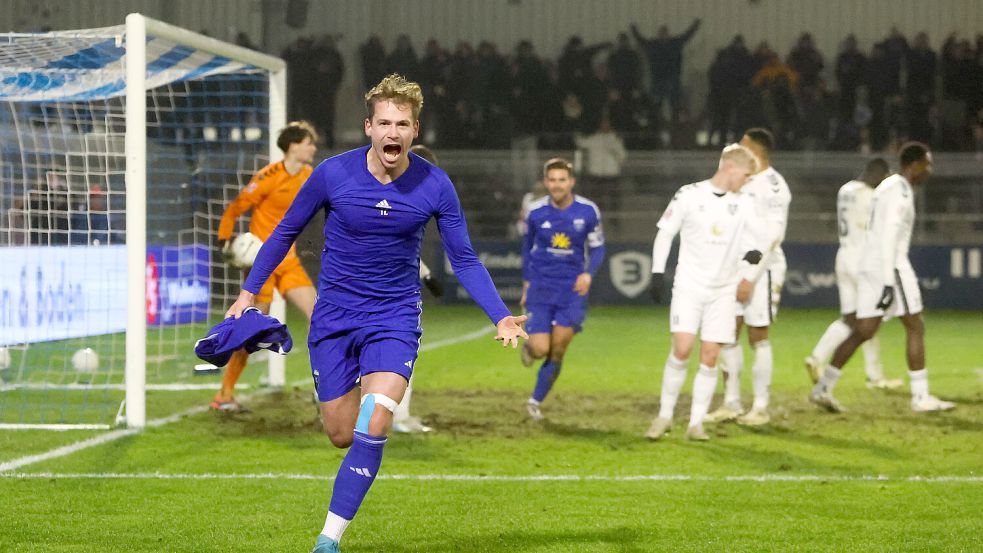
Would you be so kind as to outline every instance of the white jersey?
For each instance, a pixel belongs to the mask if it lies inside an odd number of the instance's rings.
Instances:
[[[862,255],[862,271],[873,275],[884,285],[895,283],[895,270],[912,271],[908,256],[915,214],[914,197],[911,184],[901,175],[896,174],[888,177],[878,185],[874,192],[870,210],[870,218]]]
[[[708,179],[700,182],[683,186],[677,192],[658,222],[659,234],[667,233],[662,240],[657,237],[653,253],[653,273],[664,273],[672,237],[680,233],[680,247],[674,282],[675,287],[717,288],[737,284],[740,275],[739,268],[742,257],[747,250],[753,249],[744,230],[748,220],[753,216],[753,208],[747,196],[716,190]],[[668,245],[660,248],[660,242]]]
[[[754,233],[753,242],[763,245],[762,253],[766,254],[764,269],[774,269],[785,271],[786,261],[781,245],[785,238],[791,194],[789,187],[784,178],[772,166],[754,175],[741,191],[742,195],[749,196],[752,200],[756,217],[767,224],[750,226],[748,230]],[[769,253],[772,244],[775,248]]]
[[[875,189],[860,180],[851,180],[840,188],[837,195],[837,219],[840,249],[838,256],[845,264],[844,269],[855,274],[859,269],[860,258],[862,254],[868,223],[870,219],[870,206]]]

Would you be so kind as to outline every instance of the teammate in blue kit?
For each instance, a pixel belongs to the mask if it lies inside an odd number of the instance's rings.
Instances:
[[[318,279],[318,299],[314,308],[308,342],[313,376],[326,433],[335,447],[350,448],[338,471],[325,524],[313,553],[338,552],[338,543],[373,482],[380,467],[394,408],[402,397],[416,361],[422,332],[419,257],[425,225],[435,217],[452,268],[462,284],[497,327],[496,339],[516,347],[520,338],[528,338],[521,326],[526,316],[512,316],[499,296],[490,277],[471,246],[458,196],[446,173],[409,151],[419,132],[419,114],[424,100],[419,85],[398,75],[389,75],[366,94],[365,132],[372,144],[325,160],[313,171],[282,220],[260,251],[239,296],[227,313],[239,317],[312,217],[322,209],[326,214],[321,269]]]
[[[605,251],[600,212],[594,203],[572,192],[575,182],[572,165],[564,159],[554,158],[544,164],[544,182],[548,195],[530,204],[526,220],[527,229],[523,244],[523,293],[520,303],[526,310],[529,320],[527,327],[529,338],[521,350],[522,363],[528,367],[537,359],[546,358],[539,370],[535,388],[526,405],[529,416],[534,420],[542,420],[541,404],[558,378],[566,350],[576,333],[580,331],[587,311],[587,297],[593,278],[603,261]]]

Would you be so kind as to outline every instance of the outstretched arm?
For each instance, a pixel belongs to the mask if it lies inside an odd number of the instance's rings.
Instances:
[[[701,25],[702,21],[700,18],[696,18],[682,35],[679,36],[680,42],[684,44],[690,40],[695,34]]]
[[[466,222],[456,192],[448,179],[442,184],[436,217],[438,228],[442,238],[448,258],[456,276],[467,291],[498,329],[496,338],[505,344],[517,345],[519,337],[528,338],[520,325],[526,320],[525,316],[512,316],[499,295],[487,270],[481,263],[471,244],[467,231]]]

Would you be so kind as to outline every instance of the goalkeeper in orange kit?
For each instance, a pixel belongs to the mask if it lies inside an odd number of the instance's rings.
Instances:
[[[278,134],[277,145],[284,153],[284,158],[261,169],[224,211],[218,232],[218,239],[223,242],[223,256],[230,261],[232,237],[236,219],[252,209],[249,231],[261,240],[266,241],[293,201],[301,187],[311,174],[317,139],[316,131],[308,122],[291,122]],[[265,283],[256,298],[256,307],[268,314],[275,288],[291,303],[304,312],[310,322],[316,298],[316,291],[311,280],[304,270],[293,245],[283,261]],[[244,412],[249,411],[234,399],[234,388],[247,363],[248,353],[243,349],[233,354],[225,370],[221,388],[210,404],[211,409],[229,412]]]

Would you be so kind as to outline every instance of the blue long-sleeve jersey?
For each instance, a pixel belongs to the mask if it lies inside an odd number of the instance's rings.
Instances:
[[[562,301],[563,297],[575,294],[573,289],[577,276],[585,272],[595,275],[603,261],[605,251],[600,212],[595,203],[575,194],[573,204],[562,210],[553,206],[548,195],[530,204],[526,220],[527,230],[523,244],[523,278],[530,282],[530,294],[535,293],[546,301]]]
[[[318,282],[318,298],[312,320],[310,341],[323,337],[329,322],[319,315],[333,306],[356,311],[379,314],[382,319],[395,310],[417,307],[420,300],[419,257],[425,226],[431,217],[435,218],[450,262],[460,282],[494,323],[511,314],[497,292],[491,279],[472,247],[458,196],[446,173],[411,152],[409,168],[390,184],[382,184],[368,171],[366,155],[369,147],[365,146],[330,158],[321,163],[303,186],[282,220],[261,249],[244,285],[245,290],[256,293],[285,255],[293,242],[313,216],[320,210],[325,210],[324,245]]]

